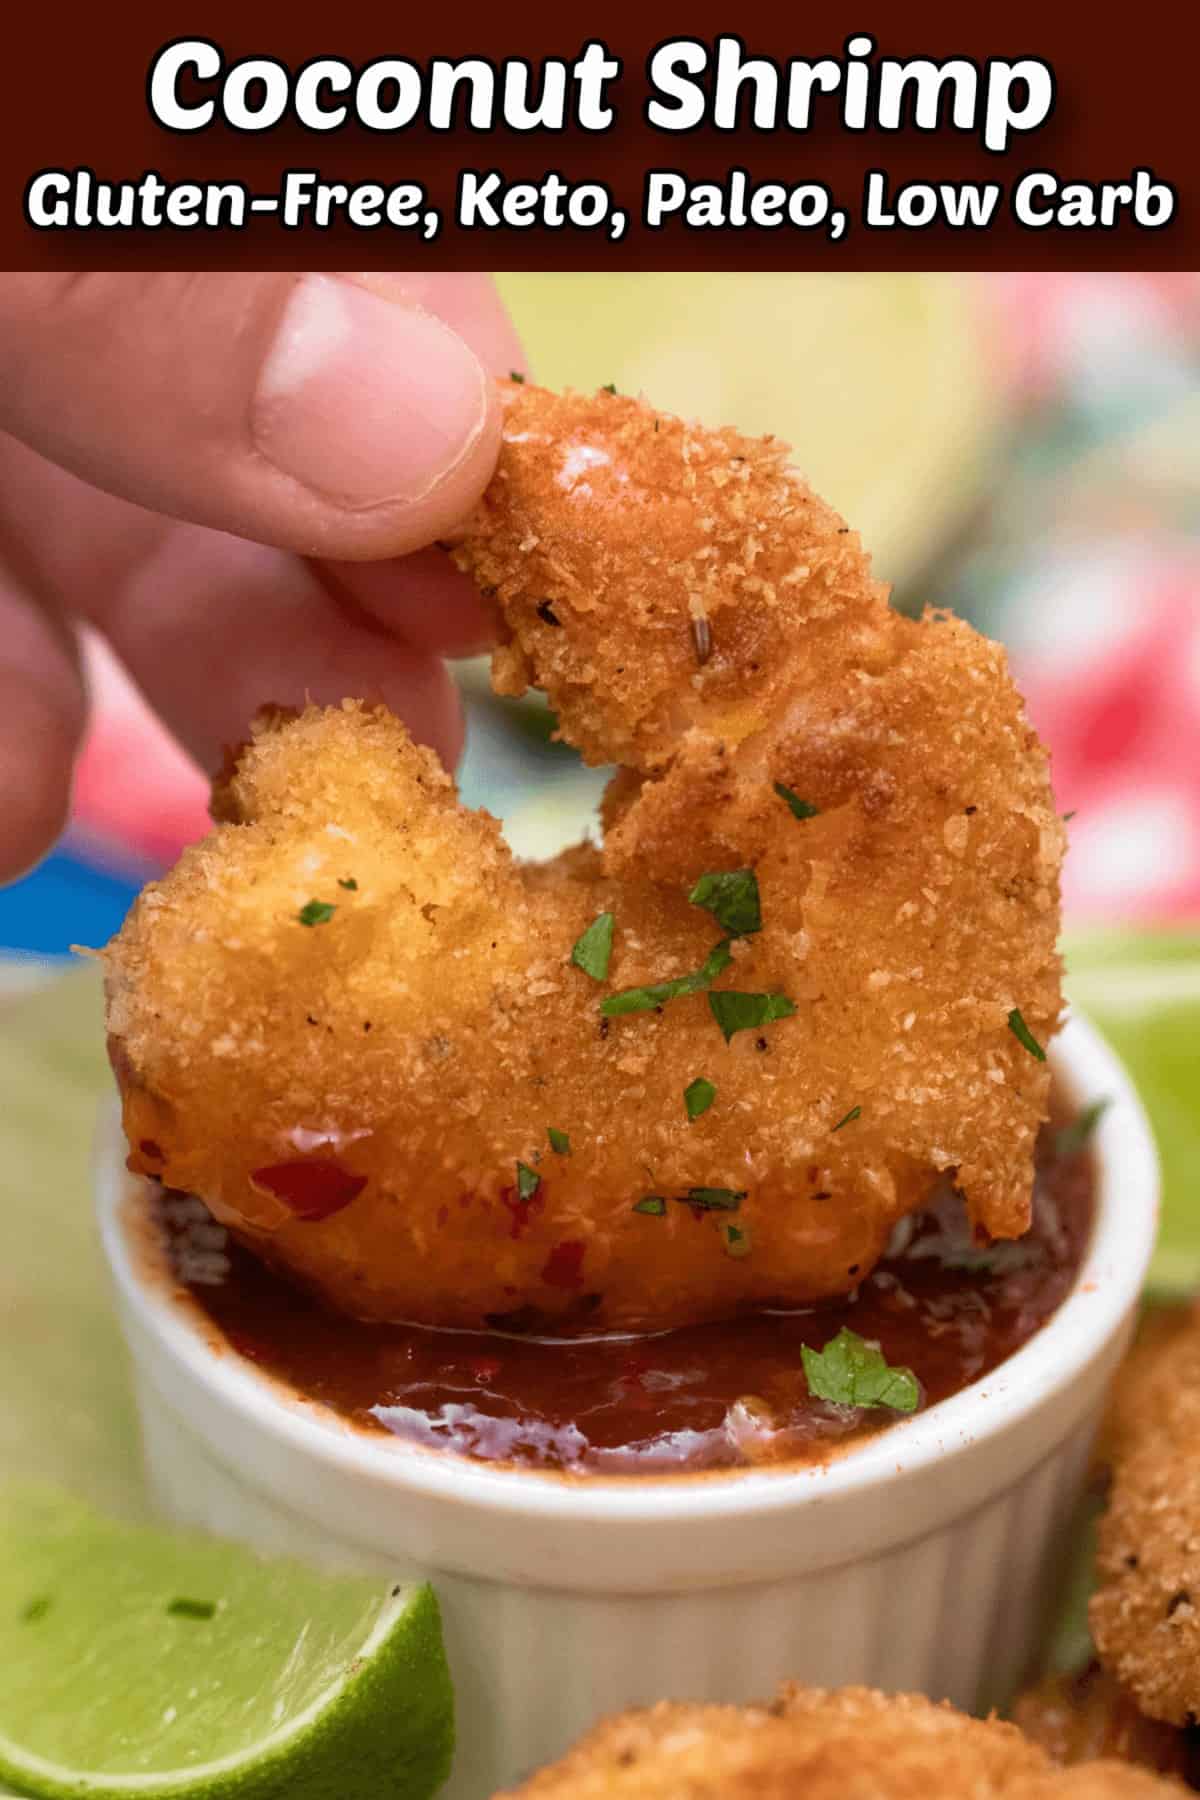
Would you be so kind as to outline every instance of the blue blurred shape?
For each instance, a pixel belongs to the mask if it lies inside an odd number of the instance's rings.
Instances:
[[[0,953],[67,959],[72,943],[99,948],[117,931],[145,876],[107,869],[67,848],[59,848],[25,878],[0,890]]]

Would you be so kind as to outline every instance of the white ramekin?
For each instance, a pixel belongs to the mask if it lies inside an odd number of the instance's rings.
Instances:
[[[354,1430],[325,1409],[281,1388],[231,1351],[215,1351],[192,1307],[148,1274],[127,1225],[141,1183],[127,1173],[116,1111],[101,1122],[97,1177],[99,1219],[135,1373],[151,1485],[168,1515],[276,1551],[433,1581],[440,1598],[459,1706],[460,1749],[448,1795],[478,1800],[556,1754],[600,1713],[665,1697],[738,1700],[769,1693],[780,1678],[916,1689],[972,1707],[1004,1700],[1023,1673],[1043,1620],[1054,1562],[1077,1497],[1107,1382],[1125,1345],[1155,1236],[1158,1168],[1148,1125],[1125,1072],[1092,1027],[1073,1016],[1051,1051],[1057,1078],[1075,1102],[1110,1097],[1094,1139],[1099,1182],[1094,1237],[1074,1288],[1053,1318],[1014,1356],[979,1383],[820,1468],[761,1470],[687,1478],[582,1479],[500,1469]]]

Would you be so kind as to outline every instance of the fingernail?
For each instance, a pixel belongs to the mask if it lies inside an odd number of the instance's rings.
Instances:
[[[436,318],[329,275],[310,274],[297,285],[288,302],[261,373],[252,411],[252,435],[258,451],[285,474],[350,509],[421,500],[458,464],[482,431],[487,415],[487,386],[482,366],[462,339]]]

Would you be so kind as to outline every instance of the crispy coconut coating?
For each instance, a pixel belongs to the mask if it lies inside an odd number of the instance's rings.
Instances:
[[[927,1800],[930,1795],[971,1800],[1148,1800],[1183,1792],[1174,1783],[1114,1761],[1061,1770],[1011,1724],[978,1720],[915,1695],[888,1696],[866,1689],[827,1691],[785,1687],[770,1708],[665,1704],[609,1719],[585,1736],[560,1762],[537,1773],[515,1792],[523,1800],[779,1800]]]
[[[1200,1309],[1197,1305],[1183,1321],[1169,1321],[1139,1347],[1118,1380],[1112,1427],[1113,1482],[1109,1508],[1100,1530],[1098,1564],[1099,1589],[1091,1605],[1091,1629],[1102,1660],[1148,1716],[1182,1727],[1200,1720]]]
[[[731,751],[788,697],[797,668],[831,632],[834,657],[852,656],[854,633],[887,598],[855,533],[789,469],[786,443],[691,425],[624,396],[557,394],[526,385],[506,384],[507,411],[500,465],[456,558],[494,602],[509,640],[494,657],[493,678],[498,692],[518,694],[531,684],[544,688],[565,736],[588,760],[652,772],[672,763],[690,729],[698,727],[725,741]]]
[[[497,604],[511,641],[496,656],[500,686],[544,685],[570,738],[594,758],[624,761],[605,804],[605,842],[530,868],[513,862],[492,819],[462,810],[449,777],[388,715],[356,705],[263,720],[218,793],[219,830],[144,895],[107,953],[111,1035],[134,1167],[197,1193],[245,1240],[356,1315],[472,1326],[495,1320],[606,1327],[663,1326],[725,1315],[744,1304],[817,1299],[852,1288],[939,1173],[954,1169],[980,1235],[1017,1236],[1028,1224],[1034,1140],[1047,1107],[1048,1073],[1008,1026],[1014,1008],[1044,1045],[1060,1013],[1057,877],[1063,844],[1046,768],[999,648],[944,613],[916,622],[890,612],[854,536],[784,468],[781,447],[684,426],[632,401],[513,389],[498,472],[457,553]],[[762,928],[730,939],[710,977],[715,990],[784,997],[778,1017],[725,1039],[703,990],[624,1016],[602,1017],[600,1003],[618,990],[697,972],[728,933],[688,892],[704,873],[750,869],[758,880]],[[611,966],[601,982],[569,961],[578,935],[604,912],[615,916]],[[682,1092],[700,1075],[718,1088],[709,1111],[689,1121]],[[569,1134],[569,1156],[549,1152],[549,1128]],[[311,899],[336,910],[303,924]],[[665,1211],[634,1210],[650,1194]]]

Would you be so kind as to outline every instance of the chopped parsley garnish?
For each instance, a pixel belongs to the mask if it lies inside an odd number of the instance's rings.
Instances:
[[[920,1390],[916,1375],[906,1367],[890,1368],[881,1350],[844,1326],[819,1352],[802,1346],[802,1361],[810,1393],[815,1397],[840,1405],[858,1408],[886,1407],[899,1412],[914,1412],[920,1403]]]
[[[733,961],[728,940],[721,940],[714,948],[701,969],[690,974],[654,984],[622,990],[603,1000],[600,1010],[606,1017],[651,1010],[674,998],[702,991],[710,987],[712,982]]]
[[[680,1197],[682,1203],[707,1211],[738,1211],[747,1191],[736,1191],[719,1187],[693,1187]]]
[[[739,1226],[727,1221],[721,1221],[720,1230],[727,1253],[734,1258],[741,1258],[750,1254],[751,1242],[748,1227]]]
[[[526,376],[522,373],[516,370],[510,370],[510,379],[517,384],[524,384],[526,380]]]
[[[633,1204],[632,1210],[636,1213],[652,1216],[660,1217],[665,1215],[667,1209],[665,1197],[658,1195],[646,1195]]]
[[[614,915],[608,911],[598,916],[577,940],[572,949],[570,959],[571,963],[579,967],[594,980],[604,981],[607,977],[613,941]]]
[[[1046,1053],[1028,1027],[1019,1008],[1014,1008],[1009,1012],[1007,1022],[1010,1029],[1025,1049],[1039,1062],[1046,1062]]]
[[[775,794],[786,802],[794,817],[801,820],[807,819],[818,815],[820,809],[799,797],[794,791],[782,783],[777,782],[773,784]]]
[[[726,933],[731,936],[741,936],[761,930],[761,909],[757,878],[751,869],[703,874],[688,895],[689,903],[711,912]]]
[[[793,1015],[796,1010],[794,1003],[783,994],[752,993],[725,990],[708,994],[710,1008],[727,1042],[738,1032],[759,1027],[763,1024]]]
[[[684,1091],[684,1101],[688,1120],[694,1120],[702,1115],[712,1104],[716,1096],[717,1088],[705,1078],[700,1077],[692,1081]]]
[[[838,1123],[831,1128],[831,1134],[839,1131],[845,1126],[861,1117],[862,1110],[861,1105],[854,1105]]]
[[[52,1602],[51,1595],[41,1594],[30,1599],[21,1610],[20,1618],[23,1623],[34,1623],[44,1618],[51,1608]]]
[[[346,879],[338,878],[338,886],[345,890],[352,891],[357,891],[358,885],[356,878],[352,877]]]
[[[178,1597],[169,1602],[166,1609],[169,1616],[182,1617],[199,1620],[209,1620],[215,1615],[216,1607],[215,1602],[182,1597]]]
[[[1073,819],[1077,814],[1077,809],[1072,809],[1061,815],[1062,822],[1066,823]]]
[[[600,390],[615,396],[618,391],[615,383],[611,383],[604,384]]]
[[[1057,1133],[1055,1140],[1055,1154],[1060,1160],[1079,1153],[1088,1143],[1100,1119],[1111,1103],[1110,1097],[1103,1096],[1087,1105],[1072,1122]]]
[[[519,1200],[524,1203],[530,1201],[536,1193],[541,1183],[541,1176],[519,1159],[516,1164],[517,1174],[517,1189]]]
[[[328,922],[334,915],[336,908],[333,904],[312,899],[296,915],[299,923],[307,927],[311,927]]]
[[[555,1153],[561,1155],[568,1155],[571,1151],[570,1137],[567,1133],[554,1127],[549,1127],[547,1133],[550,1146]]]

